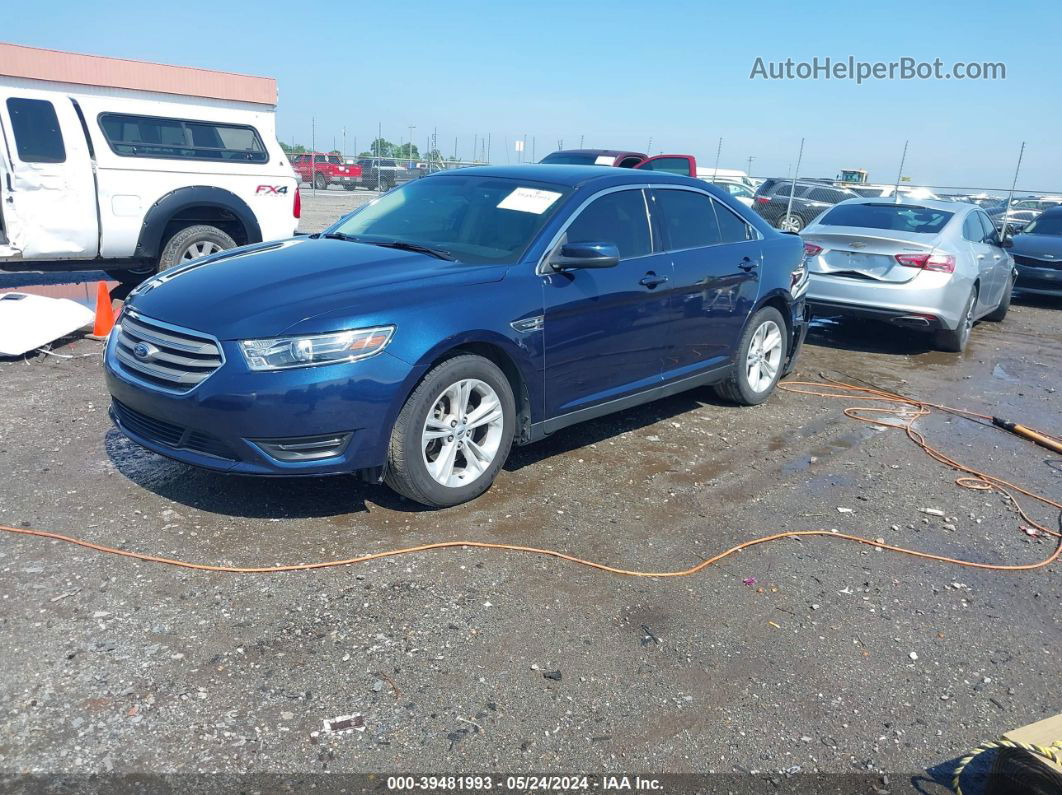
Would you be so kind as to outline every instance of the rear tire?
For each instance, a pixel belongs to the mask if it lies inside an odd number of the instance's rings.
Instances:
[[[938,350],[948,352],[961,353],[965,350],[974,322],[974,314],[978,292],[976,288],[972,289],[957,328],[953,330],[949,329],[941,329],[936,331],[934,341]]]
[[[739,405],[749,406],[761,404],[769,397],[781,376],[788,352],[786,327],[783,317],[775,308],[767,306],[760,309],[749,320],[739,342],[733,372],[726,380],[715,385],[713,389],[720,398]]]
[[[991,322],[1000,322],[1004,320],[1008,313],[1011,302],[1015,279],[1012,275],[1008,279],[1008,283],[1000,302],[994,310],[983,318]]]
[[[778,227],[781,231],[799,233],[806,225],[802,217],[797,214],[784,214],[779,220]]]
[[[194,225],[178,231],[167,241],[161,253],[158,270],[160,271],[206,256],[236,247],[236,241],[222,230],[210,225]]]
[[[328,181],[324,175],[320,173],[317,173],[314,178],[314,182],[313,182],[315,189],[320,190],[327,190],[328,185]]]
[[[491,486],[509,454],[515,432],[516,412],[512,389],[505,375],[495,364],[480,356],[465,354],[444,361],[429,372],[405,402],[392,430],[385,481],[393,490],[414,501],[433,508],[451,507],[476,498]],[[477,417],[477,408],[485,413]]]

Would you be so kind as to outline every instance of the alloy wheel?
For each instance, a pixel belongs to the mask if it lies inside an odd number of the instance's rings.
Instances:
[[[799,217],[791,214],[784,216],[780,223],[779,227],[782,231],[789,232],[798,232],[802,229],[803,225]]]
[[[751,338],[746,358],[746,375],[750,388],[756,392],[762,392],[770,388],[780,368],[783,348],[783,337],[780,329],[775,321],[767,320],[758,327]]]
[[[213,241],[207,240],[199,240],[191,243],[184,251],[179,259],[180,262],[187,262],[223,251],[222,247]]]
[[[467,486],[483,474],[495,459],[502,439],[504,420],[502,404],[495,390],[487,383],[478,379],[463,379],[446,388],[429,411],[423,427],[421,448],[424,462],[431,477],[441,485],[452,488]]]

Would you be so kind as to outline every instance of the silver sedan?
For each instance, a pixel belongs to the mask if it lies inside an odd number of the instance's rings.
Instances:
[[[901,199],[897,200],[874,198],[846,200],[825,212],[802,232],[810,280],[806,298],[814,314],[822,316],[845,314],[882,320],[894,324],[933,333],[937,348],[960,353],[965,348],[973,324],[980,319],[1000,322],[1007,313],[1016,272],[1012,259],[985,212],[975,205],[941,201]]]

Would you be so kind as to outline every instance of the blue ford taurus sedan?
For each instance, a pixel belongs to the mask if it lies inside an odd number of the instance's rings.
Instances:
[[[433,174],[384,195],[319,234],[235,249],[166,270],[133,291],[107,344],[105,366],[114,422],[128,437],[150,450],[193,465],[242,474],[281,475],[361,474],[427,506],[449,506],[474,498],[490,487],[514,443],[527,444],[575,423],[705,384],[736,404],[762,403],[794,361],[806,331],[804,251],[799,237],[777,232],[722,191],[701,181],[661,173],[573,166],[530,165],[506,168],[483,167]]]

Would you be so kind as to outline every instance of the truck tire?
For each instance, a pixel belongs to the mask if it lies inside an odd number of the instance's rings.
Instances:
[[[504,373],[492,362],[479,356],[465,354],[445,360],[428,373],[406,401],[392,429],[385,480],[394,491],[418,503],[435,508],[449,507],[474,499],[490,487],[508,456],[516,428],[516,406],[511,386]]]
[[[223,231],[211,225],[196,225],[183,228],[170,237],[163,248],[158,267],[159,271],[228,249],[236,247],[236,241]]]
[[[318,190],[326,190],[328,186],[328,181],[324,174],[318,172],[314,178],[314,187]]]

